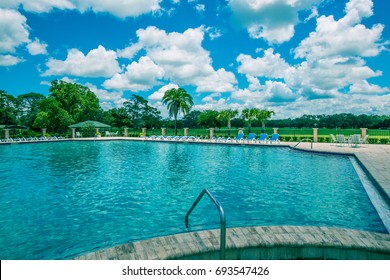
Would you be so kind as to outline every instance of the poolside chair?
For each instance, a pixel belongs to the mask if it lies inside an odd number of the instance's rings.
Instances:
[[[330,134],[333,145],[334,144],[338,143],[337,142],[336,137],[335,138],[334,134]]]
[[[216,142],[226,142],[227,138],[222,137],[218,137],[216,140]]]
[[[364,135],[366,136],[360,139],[360,144],[367,144],[367,142],[369,135]]]
[[[270,140],[269,138],[269,142],[270,144],[275,143],[280,143],[279,136],[279,134],[275,133],[273,135],[272,133]]]
[[[361,140],[361,136],[358,134],[354,134],[356,135],[351,135],[348,140],[348,144],[352,145],[350,146],[353,147],[359,147]]]
[[[255,136],[256,138],[256,134],[254,133],[249,133],[249,134],[246,140],[248,143],[251,142],[255,142],[256,141]]]
[[[336,145],[339,146],[346,145],[344,144],[348,143],[348,139],[346,139],[344,135],[340,134],[339,134],[337,135],[336,136]]]
[[[109,131],[105,131],[105,136],[107,137],[112,136],[110,132]]]
[[[260,136],[257,141],[259,142],[257,143],[266,143],[268,139],[268,134],[264,133],[261,133]]]
[[[76,137],[82,137],[82,134],[81,133],[77,131],[76,133]]]
[[[236,141],[234,142],[244,141],[244,135],[243,133],[239,133],[236,138],[228,138],[227,141]]]
[[[201,139],[199,137],[191,136],[190,136],[186,139],[189,141],[196,141]]]

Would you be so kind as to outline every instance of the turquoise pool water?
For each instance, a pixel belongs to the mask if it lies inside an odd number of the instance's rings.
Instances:
[[[305,153],[280,148],[148,142],[114,141],[110,142],[55,142],[51,143],[7,145],[0,146],[0,259],[64,259],[87,252],[131,241],[186,231],[184,223],[184,216],[202,189],[207,187],[224,206],[228,227],[254,225],[314,225],[349,228],[381,232],[387,232],[369,199],[348,157]],[[190,216],[191,230],[218,228],[219,217],[216,208],[208,199],[204,199]]]

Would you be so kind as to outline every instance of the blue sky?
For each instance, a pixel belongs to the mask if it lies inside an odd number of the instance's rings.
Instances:
[[[345,112],[360,114],[390,114],[390,38],[389,19],[385,12],[390,10],[390,2],[382,0],[137,0],[0,0],[0,88],[13,95],[31,92],[38,92],[48,96],[51,80],[60,79],[88,86],[99,98],[102,107],[106,109],[122,106],[123,102],[133,94],[138,94],[147,99],[166,116],[166,108],[160,103],[164,92],[173,87],[183,87],[193,95],[196,110],[235,108],[241,110],[246,107],[266,108],[276,112],[275,118],[296,117],[305,114],[331,114]]]

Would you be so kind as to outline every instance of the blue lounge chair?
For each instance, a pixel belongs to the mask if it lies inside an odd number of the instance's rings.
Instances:
[[[264,133],[261,133],[259,138],[258,141],[260,143],[266,143],[268,139],[268,134]]]
[[[232,138],[228,138],[227,141],[233,141],[237,142],[245,140],[244,139],[244,135],[243,133],[239,133],[236,138],[230,139]]]
[[[256,134],[254,133],[249,133],[249,134],[246,140],[248,143],[251,142],[255,142],[255,140]]]
[[[274,143],[280,143],[279,136],[279,134],[275,133],[274,133],[269,140],[269,141],[271,144]]]

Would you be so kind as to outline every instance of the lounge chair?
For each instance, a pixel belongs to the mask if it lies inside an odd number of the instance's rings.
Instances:
[[[239,133],[236,138],[230,139],[232,138],[228,138],[227,141],[236,141],[234,142],[244,141],[244,135],[243,133]]]
[[[266,143],[268,139],[268,134],[264,133],[261,133],[260,136],[257,141],[259,142],[257,143]]]
[[[255,142],[256,141],[255,136],[256,138],[256,134],[254,133],[249,133],[249,134],[246,140],[248,143],[251,142]]]
[[[342,135],[338,134],[340,135],[336,135],[336,144],[337,146],[346,145],[344,144],[348,143],[348,141],[345,137],[345,136],[341,134]]]
[[[361,138],[360,141],[361,144],[367,144],[367,142],[369,135],[365,135],[365,137]]]
[[[227,140],[227,138],[222,137],[218,137],[216,141],[217,142],[226,142]]]
[[[112,136],[110,132],[109,131],[105,131],[105,136],[108,137]]]
[[[269,142],[270,144],[275,143],[280,143],[279,136],[279,134],[275,133],[273,135],[272,133],[270,140],[269,138]]]
[[[351,146],[352,147],[359,147],[359,146],[361,143],[361,136],[358,134],[354,134],[356,135],[351,135],[349,138],[348,142]]]
[[[76,132],[76,137],[82,137],[82,134],[80,132]]]
[[[333,145],[334,144],[338,143],[337,142],[336,137],[335,138],[334,134],[330,134]]]

